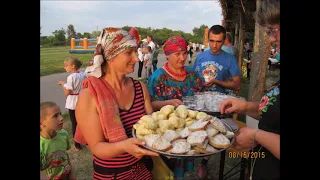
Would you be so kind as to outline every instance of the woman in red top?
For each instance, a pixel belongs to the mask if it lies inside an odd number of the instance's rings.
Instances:
[[[152,179],[151,169],[152,167],[152,160],[144,156],[158,156],[158,154],[139,147],[139,145],[144,145],[143,141],[132,137],[131,133],[133,125],[145,114],[151,114],[153,110],[151,105],[150,98],[146,85],[142,84],[138,81],[125,76],[134,71],[135,64],[138,60],[136,53],[136,44],[135,40],[130,34],[123,30],[116,28],[105,28],[101,33],[94,57],[94,61],[93,65],[88,67],[85,71],[88,77],[84,82],[82,91],[80,93],[78,103],[76,109],[76,115],[80,132],[87,143],[93,156],[94,179]]]

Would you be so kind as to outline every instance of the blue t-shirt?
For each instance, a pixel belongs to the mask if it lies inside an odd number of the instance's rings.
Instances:
[[[187,76],[185,80],[183,81],[178,81],[174,79],[162,68],[157,69],[151,76],[149,80],[148,81],[148,90],[151,96],[153,101],[157,100],[161,100],[180,99],[184,96],[193,96],[195,92],[199,92],[202,90],[203,86],[203,82],[200,76],[193,71],[190,66],[185,66],[185,67],[187,71]]]
[[[236,51],[236,50],[234,46],[229,46],[223,45],[221,48],[222,50],[226,52],[235,56],[236,54],[235,55]]]
[[[221,81],[225,81],[230,77],[239,76],[242,74],[241,73],[236,60],[234,56],[223,51],[222,51],[218,54],[213,54],[209,49],[208,51],[204,51],[203,53],[198,54],[192,68],[196,72],[201,76],[203,81],[205,81],[205,79],[210,80],[214,78]],[[215,84],[211,85],[213,86],[207,87],[206,87],[205,91],[217,91],[223,93],[225,93],[225,88]]]

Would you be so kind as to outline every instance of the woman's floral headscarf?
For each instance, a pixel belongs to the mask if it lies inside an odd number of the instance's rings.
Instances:
[[[87,67],[84,73],[88,76],[94,76],[98,78],[102,75],[101,69],[101,65],[104,61],[108,61],[110,60],[128,48],[137,47],[136,41],[135,40],[133,36],[132,36],[127,32],[119,28],[115,28],[109,27],[111,28],[105,28],[101,31],[97,44],[96,49],[94,54],[93,63],[92,65]]]

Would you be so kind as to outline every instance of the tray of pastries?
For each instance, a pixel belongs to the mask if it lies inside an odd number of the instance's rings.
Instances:
[[[231,146],[234,142],[234,132],[230,125],[224,121],[214,116],[206,114],[205,112],[196,111],[188,109],[185,105],[181,105],[176,108],[170,105],[166,105],[160,109],[160,111],[155,112],[150,115],[145,115],[132,127],[132,136],[143,140],[147,143],[142,147],[166,156],[175,158],[188,157],[199,157],[208,156],[222,151]]]

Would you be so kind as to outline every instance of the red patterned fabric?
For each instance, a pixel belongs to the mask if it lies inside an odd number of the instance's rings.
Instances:
[[[101,78],[97,78],[93,76],[90,76],[84,80],[82,84],[82,89],[88,88],[94,98],[97,105],[97,108],[101,125],[105,139],[110,143],[122,141],[128,138],[127,136],[121,120],[119,110],[117,105],[115,92],[105,79]],[[75,141],[82,144],[87,144],[86,140],[82,134],[81,130],[78,125],[76,131],[74,138]]]
[[[136,41],[137,46],[140,40],[139,34],[138,30],[134,27],[132,27],[129,32],[135,39]]]
[[[172,36],[174,37],[170,37],[165,43],[163,49],[166,56],[167,56],[171,54],[179,51],[183,51],[187,50],[187,44],[184,38],[183,38],[179,36]]]

